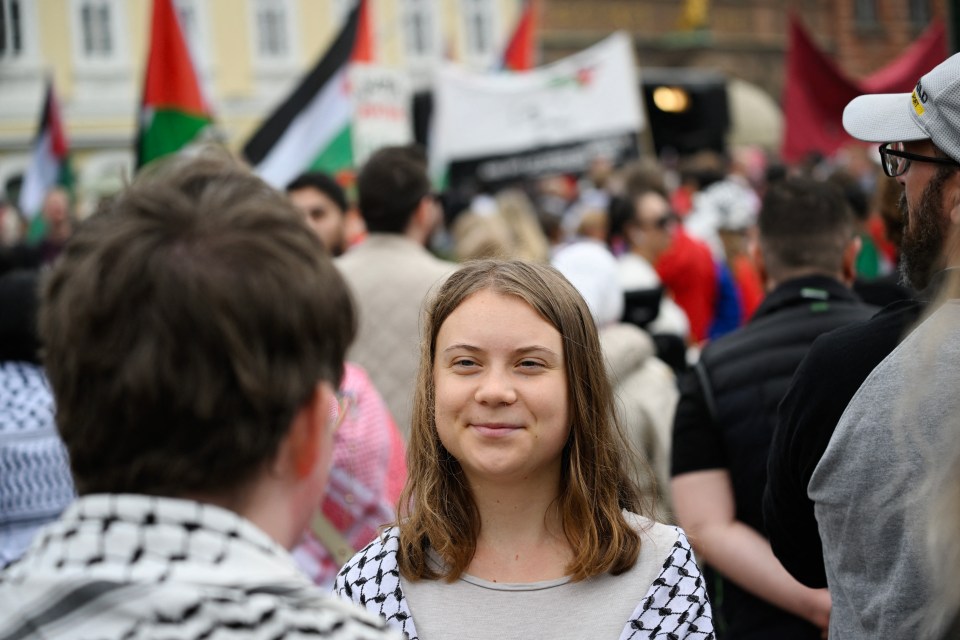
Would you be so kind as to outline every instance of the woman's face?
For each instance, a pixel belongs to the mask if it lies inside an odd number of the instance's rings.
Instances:
[[[459,461],[469,480],[524,481],[538,474],[555,474],[559,480],[562,452],[570,431],[566,372],[561,334],[520,297],[482,290],[465,299],[443,322],[438,333],[433,367],[436,425],[442,445]]]

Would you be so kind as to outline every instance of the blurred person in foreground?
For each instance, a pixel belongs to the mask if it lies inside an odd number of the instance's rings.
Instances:
[[[333,460],[326,494],[308,532],[292,553],[299,566],[322,588],[330,589],[341,565],[375,537],[379,527],[396,519],[395,506],[406,478],[404,441],[382,397],[363,368],[347,361],[338,392],[350,401],[346,414],[334,437]],[[326,250],[338,256],[345,247],[346,197],[342,189],[331,177],[319,172],[302,174],[287,186],[287,194],[294,207],[299,210]]]
[[[798,580],[812,587],[828,586],[833,597],[830,636],[841,638],[915,638],[932,591],[930,568],[924,557],[926,494],[920,493],[922,474],[934,461],[927,454],[940,448],[944,415],[957,415],[958,320],[949,321],[956,304],[944,305],[936,313],[942,322],[926,322],[911,332],[918,318],[940,292],[950,270],[960,265],[956,252],[947,252],[947,241],[960,225],[960,56],[954,55],[921,78],[912,93],[859,96],[846,106],[843,120],[846,131],[861,140],[879,142],[884,171],[903,185],[902,205],[905,209],[900,266],[905,283],[920,291],[916,299],[888,306],[869,321],[832,332],[816,341],[799,369],[782,405],[770,453],[764,508],[765,522],[775,554]],[[913,387],[921,366],[940,373],[926,385]],[[937,355],[920,353],[917,348],[932,338],[938,345]]]
[[[831,600],[825,589],[811,589],[794,580],[775,558],[763,533],[761,503],[766,477],[767,455],[776,420],[776,408],[809,345],[821,334],[844,325],[869,318],[875,309],[862,304],[850,288],[859,244],[853,218],[838,187],[805,179],[793,179],[771,186],[765,194],[759,218],[759,243],[753,256],[769,292],[748,325],[705,346],[697,365],[683,377],[673,436],[672,490],[678,522],[687,530],[700,558],[719,574],[711,593],[718,620],[718,639],[818,639],[827,626]]]
[[[369,233],[368,238],[336,259],[336,264],[353,293],[359,312],[359,328],[356,340],[349,353],[349,359],[364,367],[383,396],[401,432],[406,438],[409,433],[420,336],[421,309],[428,292],[455,269],[456,265],[436,258],[425,247],[441,220],[442,213],[431,191],[424,153],[416,147],[388,147],[375,152],[360,170],[357,179],[358,206]]]
[[[0,638],[152,637],[179,638],[388,638],[382,621],[324,596],[295,566],[286,550],[298,541],[325,488],[338,412],[335,394],[355,322],[348,290],[313,234],[283,196],[227,159],[203,158],[159,166],[120,195],[110,208],[81,225],[46,280],[39,317],[44,359],[57,405],[57,422],[68,452],[79,499],[37,537],[26,555],[0,575]]]
[[[642,495],[631,478],[624,439],[614,410],[614,397],[606,376],[599,338],[588,306],[570,283],[551,267],[523,262],[478,261],[464,266],[446,280],[432,299],[426,315],[409,458],[411,472],[403,495],[401,520],[347,564],[338,577],[336,591],[341,596],[366,606],[411,637],[522,640],[533,638],[709,638],[712,634],[711,614],[700,572],[682,531],[646,518],[649,495]]]

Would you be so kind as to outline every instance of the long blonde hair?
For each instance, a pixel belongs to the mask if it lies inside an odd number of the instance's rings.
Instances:
[[[570,437],[563,451],[561,484],[556,502],[562,529],[574,556],[567,570],[575,581],[608,572],[616,575],[633,567],[640,549],[640,536],[625,519],[621,510],[650,514],[649,496],[642,496],[627,467],[628,446],[614,412],[614,397],[606,375],[597,331],[588,307],[574,287],[551,266],[516,261],[485,260],[468,263],[441,285],[426,313],[408,456],[408,480],[401,497],[399,569],[406,579],[457,579],[466,569],[474,556],[481,523],[479,513],[459,462],[441,444],[435,424],[435,393],[433,370],[437,335],[446,318],[467,298],[483,289],[522,298],[562,335],[571,417]],[[445,565],[439,572],[429,564],[427,550],[433,548]]]

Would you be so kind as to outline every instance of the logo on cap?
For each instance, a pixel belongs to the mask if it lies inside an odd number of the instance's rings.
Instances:
[[[923,104],[927,103],[928,97],[919,80],[917,84],[911,95],[911,98],[914,109],[918,116],[924,115],[925,111]]]

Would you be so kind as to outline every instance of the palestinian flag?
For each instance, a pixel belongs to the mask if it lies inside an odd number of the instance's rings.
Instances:
[[[52,80],[48,79],[46,87],[43,109],[33,147],[31,160],[24,177],[19,196],[19,207],[22,214],[29,219],[36,218],[42,207],[46,194],[56,186],[72,187],[72,179],[68,154],[69,148],[61,115]]]
[[[151,28],[151,38],[140,118],[140,127],[136,143],[137,168],[165,155],[176,152],[194,140],[212,121],[212,113],[203,94],[172,0],[154,0]]]
[[[525,71],[533,69],[536,65],[537,25],[537,0],[525,0],[522,7],[520,19],[515,30],[507,44],[500,66],[501,70],[512,71]]]
[[[373,41],[369,21],[367,0],[359,0],[349,15],[344,26],[330,47],[287,99],[282,102],[253,135],[243,148],[243,154],[259,176],[274,187],[281,189],[303,172],[314,170],[336,175],[353,169],[353,156],[351,125],[353,109],[349,91],[348,70],[351,62],[373,62]]]

